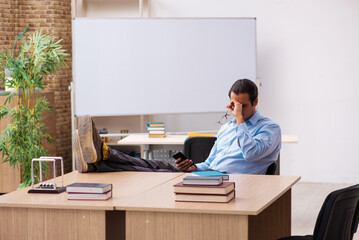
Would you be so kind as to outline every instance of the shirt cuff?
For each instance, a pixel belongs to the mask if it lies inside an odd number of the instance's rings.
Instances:
[[[196,168],[197,166],[197,171],[205,171],[203,170],[207,169],[207,165],[203,163],[198,163],[200,164],[195,164]]]

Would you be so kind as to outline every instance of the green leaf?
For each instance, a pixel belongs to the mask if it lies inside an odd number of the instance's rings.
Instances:
[[[12,55],[4,51],[0,53],[0,80],[4,80],[5,76],[3,69],[11,69],[11,75],[12,79],[3,84],[23,90],[22,102],[14,107],[9,107],[9,105],[14,99],[15,93],[10,93],[6,100],[4,105],[0,106],[0,118],[9,117],[11,120],[7,127],[2,133],[0,141],[0,151],[4,161],[8,162],[12,166],[19,166],[22,170],[22,177],[25,181],[20,185],[24,187],[31,184],[31,160],[48,154],[44,146],[44,142],[54,143],[54,139],[47,133],[47,128],[44,123],[45,120],[43,116],[45,112],[55,113],[54,108],[49,106],[49,104],[45,97],[39,98],[29,107],[27,104],[27,99],[32,100],[33,91],[36,87],[42,92],[46,84],[43,80],[48,76],[55,73],[61,66],[67,66],[66,62],[68,55],[60,44],[62,40],[57,40],[51,35],[47,34],[43,34],[41,30],[32,34],[26,39],[23,38],[24,34],[28,31],[27,27],[15,40]],[[15,58],[14,53],[16,41],[23,37],[19,54]],[[38,182],[39,167],[34,165],[35,179]],[[44,164],[44,170],[48,168]]]
[[[20,33],[18,37],[16,39],[18,40],[22,38],[24,34],[25,33]]]

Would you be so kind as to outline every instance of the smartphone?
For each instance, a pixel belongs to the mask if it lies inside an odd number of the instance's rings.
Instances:
[[[182,160],[180,162],[186,159],[190,159],[188,157],[181,152],[177,152],[171,156],[175,159],[181,158],[180,159]]]

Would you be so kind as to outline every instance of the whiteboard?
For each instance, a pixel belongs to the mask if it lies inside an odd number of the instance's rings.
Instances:
[[[75,104],[75,115],[111,116],[149,114],[223,112],[228,102],[228,92],[232,84],[240,78],[247,78],[256,81],[256,22],[254,18],[204,19],[96,19],[74,18],[73,23],[74,60]]]

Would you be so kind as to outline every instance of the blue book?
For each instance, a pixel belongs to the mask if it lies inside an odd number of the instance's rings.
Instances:
[[[222,180],[229,180],[229,176],[230,175],[226,174],[213,170],[209,170],[211,171],[200,171],[192,172],[192,174],[200,176],[207,176],[205,177],[214,176],[220,176],[224,179]]]
[[[164,122],[148,122],[147,125],[147,127],[164,127],[165,126]]]

